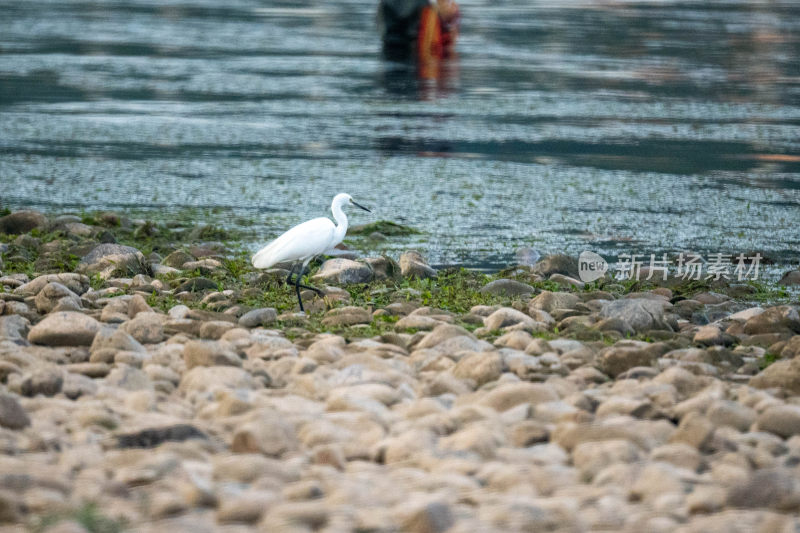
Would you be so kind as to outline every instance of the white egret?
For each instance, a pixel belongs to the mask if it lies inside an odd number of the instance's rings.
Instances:
[[[252,259],[252,263],[255,268],[262,269],[268,268],[278,263],[293,261],[286,283],[292,285],[292,276],[298,264],[302,265],[294,283],[301,312],[304,312],[300,291],[301,287],[312,290],[321,296],[322,291],[314,287],[300,284],[303,274],[309,262],[315,257],[327,251],[332,249],[344,239],[348,228],[348,220],[342,208],[348,203],[371,213],[369,209],[355,202],[349,194],[339,193],[333,198],[331,209],[337,226],[329,219],[325,217],[316,218],[305,222],[291,228],[256,253]]]

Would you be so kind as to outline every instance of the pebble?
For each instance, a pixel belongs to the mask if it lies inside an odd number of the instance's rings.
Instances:
[[[367,310],[360,307],[350,306],[346,306],[329,310],[321,322],[327,326],[350,326],[358,324],[369,324],[372,320],[372,314]]]
[[[420,279],[431,278],[438,276],[436,270],[430,267],[422,255],[416,251],[408,251],[401,254],[398,262],[401,270],[401,275],[406,278],[416,278]]]
[[[185,344],[183,352],[183,359],[188,370],[198,366],[212,367],[213,366],[242,366],[242,362],[240,358],[229,343],[222,341],[190,341]]]
[[[497,310],[484,319],[484,326],[489,330],[500,330],[504,328],[515,326],[521,326],[534,329],[537,325],[530,316],[515,309],[505,307]]]
[[[12,395],[0,393],[0,426],[14,430],[18,430],[29,426],[31,423],[29,416],[16,398]]]
[[[42,213],[31,210],[20,210],[1,217],[0,218],[0,233],[11,234],[20,234],[29,232],[34,229],[46,227],[48,223],[47,219]]]
[[[273,308],[259,308],[247,312],[239,318],[238,324],[243,327],[249,328],[269,326],[270,325],[277,321],[277,311]]]
[[[515,280],[507,279],[499,279],[488,283],[480,289],[481,293],[499,296],[519,297],[532,294],[535,292],[535,288],[530,285]]]
[[[549,313],[557,309],[573,309],[581,300],[577,295],[567,292],[559,292],[543,291],[529,302],[529,314],[534,317],[533,310],[540,310]]]
[[[28,334],[28,339],[31,343],[53,346],[87,346],[91,344],[95,336],[100,331],[100,323],[92,317],[78,312],[68,311],[60,311],[49,314],[40,322],[31,328]]]
[[[160,342],[165,339],[164,329],[163,325],[165,321],[164,316],[154,312],[140,312],[133,318],[124,323],[120,327],[121,330],[126,332],[138,342],[144,344],[152,344]]]
[[[452,369],[453,375],[458,378],[471,380],[477,386],[481,386],[486,383],[497,380],[500,376],[503,370],[503,362],[501,357],[496,353],[474,352],[462,357]]]
[[[312,280],[318,281],[335,285],[345,285],[367,283],[371,281],[374,277],[373,271],[368,264],[343,258],[337,258],[325,261],[319,271],[312,278]]]
[[[754,387],[762,389],[776,389],[783,390],[794,395],[800,395],[800,358],[795,358],[788,360],[781,360],[773,363],[749,380],[749,384]]]
[[[149,272],[149,265],[143,254],[135,248],[128,246],[110,243],[103,243],[98,245],[82,257],[78,268],[81,273],[91,276],[95,274],[105,280],[115,277]]]
[[[5,484],[0,491],[0,520],[17,529],[54,509],[70,511],[73,501],[96,501],[98,517],[125,518],[131,531],[361,530],[438,532],[516,530],[715,531],[799,528],[800,490],[795,470],[800,453],[800,367],[796,361],[800,345],[793,305],[739,309],[740,302],[707,292],[671,305],[672,292],[665,289],[614,298],[623,290],[583,292],[545,291],[535,296],[530,286],[507,279],[488,285],[484,293],[492,303],[452,312],[421,305],[428,295],[416,290],[371,291],[374,307],[352,307],[350,294],[328,286],[326,299],[311,316],[285,315],[288,327],[272,308],[245,309],[244,298],[260,297],[269,280],[241,295],[214,285],[207,294],[177,296],[176,287],[190,279],[152,279],[145,273],[111,279],[104,288],[90,291],[88,277],[64,274],[15,279],[6,289],[0,321],[0,467]],[[62,320],[61,301],[77,304],[65,317],[91,330],[78,345],[41,342],[43,330]],[[202,255],[200,269],[218,268],[218,245],[198,245],[196,255],[177,253],[147,259],[182,266]],[[570,286],[570,261],[557,255],[537,264],[537,270]],[[375,276],[393,277],[402,266],[382,257],[355,263]],[[169,293],[190,303],[161,314],[148,305],[150,293]],[[419,255],[410,254],[402,263],[415,266],[422,275],[436,275]],[[395,332],[364,339],[384,320],[397,320]],[[332,328],[347,328],[342,335],[316,332],[323,320]],[[766,354],[781,356],[762,370]],[[514,272],[538,280],[525,266]],[[64,529],[87,528],[65,519]],[[623,339],[640,333],[652,341]]]
[[[672,305],[667,302],[657,298],[625,298],[618,300],[610,301],[605,304],[599,314],[600,318],[618,318],[626,322],[635,332],[642,333],[651,330],[672,330],[664,310]]]
[[[757,420],[758,426],[761,430],[773,433],[783,438],[789,438],[796,435],[800,435],[800,405],[776,405],[766,409],[758,416]]]

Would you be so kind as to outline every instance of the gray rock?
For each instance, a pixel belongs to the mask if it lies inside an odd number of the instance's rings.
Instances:
[[[251,328],[270,325],[277,320],[277,311],[273,308],[260,308],[258,309],[254,309],[246,313],[239,318],[239,325],[243,327]]]
[[[234,431],[231,449],[234,453],[259,453],[269,456],[279,457],[285,453],[296,449],[298,444],[293,425],[285,418],[271,412],[263,411],[252,417],[252,420],[241,425]]]
[[[732,507],[755,508],[765,507],[783,511],[797,511],[800,507],[800,480],[789,471],[777,469],[756,470],[746,482],[732,487],[728,493],[727,504]]]
[[[577,258],[561,254],[547,255],[534,265],[533,269],[533,273],[544,277],[548,277],[552,274],[558,273],[573,278],[579,278],[579,272]]]
[[[93,235],[95,231],[93,227],[83,223],[79,222],[68,222],[61,225],[60,229],[70,236],[77,237],[89,237]]]
[[[473,381],[477,386],[481,386],[486,383],[497,380],[500,376],[503,370],[503,361],[499,354],[495,352],[475,352],[463,356],[452,370],[453,375],[461,379],[468,379]]]
[[[524,283],[509,279],[500,279],[490,282],[480,289],[479,293],[512,297],[533,294],[535,291],[534,287]]]
[[[30,321],[25,317],[18,315],[9,315],[5,316],[0,316],[0,340],[8,340],[17,344],[24,345],[28,345],[27,337],[30,325]]]
[[[48,222],[46,217],[41,213],[31,210],[22,210],[10,214],[0,218],[0,233],[11,234],[17,234],[26,233],[36,228],[41,228],[46,227]]]
[[[64,376],[63,372],[60,368],[53,366],[45,366],[36,369],[24,375],[20,384],[20,393],[25,396],[35,396],[39,394],[46,396],[53,396],[61,391],[64,380]]]
[[[36,321],[40,316],[36,311],[23,302],[12,300],[4,301],[4,306],[3,313],[6,315],[19,315],[31,321]]]
[[[720,399],[713,402],[709,407],[706,414],[710,421],[717,427],[724,426],[733,427],[739,431],[747,431],[756,420],[756,414],[754,410],[738,402]]]
[[[236,327],[234,323],[227,321],[214,320],[212,321],[207,321],[202,323],[199,330],[199,336],[204,339],[218,340],[227,332]]]
[[[796,334],[800,333],[800,315],[794,307],[785,305],[767,308],[764,312],[750,318],[744,325],[744,334],[753,335],[771,333],[787,333]]]
[[[577,295],[566,292],[558,292],[544,291],[529,302],[529,310],[541,310],[550,313],[556,309],[573,309],[581,300]]]
[[[372,315],[364,308],[353,306],[346,306],[328,311],[322,321],[322,324],[326,326],[346,326],[358,324],[368,324],[372,322]]]
[[[782,389],[793,395],[800,395],[800,358],[794,358],[790,360],[782,360],[774,362],[750,380],[749,384],[754,387],[763,389],[776,388]]]
[[[15,397],[11,395],[0,393],[0,426],[14,430],[21,429],[30,425],[31,421],[26,412]]]
[[[621,340],[613,345],[603,349],[598,354],[595,361],[595,365],[603,372],[611,377],[615,377],[632,368],[652,365],[660,355],[664,353],[665,349],[662,345],[632,340]]]
[[[143,254],[135,248],[118,244],[104,243],[96,246],[82,258],[78,266],[78,271],[91,276],[98,275],[105,280],[114,277],[129,277],[139,274],[150,274],[151,270],[147,261]]]
[[[437,275],[436,270],[430,267],[427,262],[421,254],[415,250],[411,250],[404,253],[400,256],[399,261],[402,276],[406,278],[417,278],[422,279],[436,277]]]
[[[499,330],[503,328],[520,324],[524,326],[534,328],[536,325],[535,321],[528,315],[512,308],[505,307],[497,310],[484,319],[484,326],[490,330]]]
[[[207,440],[208,436],[194,426],[189,424],[177,424],[159,427],[150,427],[132,432],[123,433],[116,435],[117,443],[117,447],[122,448],[153,448],[167,442],[182,442],[191,439],[196,439]]]
[[[186,292],[201,292],[205,290],[218,290],[218,284],[212,280],[202,277],[197,277],[195,278],[191,278],[179,284],[175,289],[175,293]]]
[[[229,343],[221,341],[190,341],[185,344],[183,352],[183,359],[188,370],[198,366],[242,366],[242,361]]]
[[[780,353],[781,357],[785,359],[790,359],[796,357],[800,354],[800,335],[795,335],[785,344]]]
[[[325,261],[319,271],[311,278],[314,280],[336,285],[343,285],[365,283],[372,281],[373,277],[373,273],[370,267],[364,263],[342,258],[337,258]]]
[[[611,439],[607,440],[583,442],[577,445],[572,452],[573,464],[580,473],[582,478],[587,481],[591,481],[604,468],[617,463],[635,463],[643,458],[642,450],[633,442],[622,439]]]
[[[697,412],[693,411],[684,416],[681,420],[677,430],[671,437],[670,441],[674,443],[684,443],[699,449],[703,448],[710,440],[715,428],[713,423],[705,416]]]
[[[599,314],[600,318],[621,318],[636,331],[641,333],[651,330],[672,330],[664,311],[672,305],[663,299],[638,298],[625,298],[605,303]]]
[[[28,340],[33,343],[54,346],[90,346],[95,336],[99,331],[101,327],[100,323],[90,316],[78,312],[64,311],[52,312],[32,328],[28,334]]]
[[[476,340],[475,336],[461,326],[449,324],[439,324],[429,333],[422,338],[416,346],[417,349],[432,348],[454,337],[466,337],[472,340]],[[420,315],[411,315],[415,317]]]
[[[794,405],[788,404],[769,407],[760,414],[757,419],[758,425],[761,430],[768,431],[784,438],[789,438],[795,435],[800,435],[800,405]]]
[[[104,327],[95,336],[89,351],[93,353],[103,349],[110,349],[116,351],[128,351],[140,353],[146,353],[145,348],[138,341],[125,331],[108,327]]]
[[[164,258],[161,262],[162,264],[173,268],[181,269],[185,263],[191,262],[196,260],[196,258],[186,252],[178,250],[171,253]]]
[[[372,269],[374,280],[378,281],[397,278],[402,273],[399,264],[392,259],[386,256],[376,257],[366,258],[365,263]]]
[[[81,309],[81,302],[80,297],[64,285],[57,282],[50,282],[39,291],[35,298],[35,304],[37,309],[40,313],[45,314],[50,312],[60,305],[63,299],[68,299],[76,309]]]
[[[179,390],[185,393],[201,393],[212,389],[216,387],[235,389],[239,388],[250,389],[256,388],[259,384],[253,378],[251,374],[241,368],[230,366],[219,366],[209,367],[199,366],[189,370],[182,375],[179,387]]]
[[[443,533],[451,528],[455,522],[455,516],[448,503],[444,501],[432,501],[417,505],[412,504],[403,506],[406,515],[402,521],[402,530],[411,533]]]
[[[484,396],[480,403],[489,406],[499,412],[504,412],[513,407],[522,403],[527,403],[536,404],[555,401],[559,399],[556,390],[548,384],[520,382],[522,383],[504,383],[499,385]]]
[[[706,325],[701,327],[700,327],[693,337],[693,342],[699,344],[707,346],[719,345],[722,346],[730,346],[737,340],[732,336],[724,332],[718,327],[714,325]]]
[[[89,289],[90,280],[86,275],[74,273],[60,273],[58,274],[48,274],[37,277],[21,286],[14,289],[14,293],[23,296],[34,296],[49,283],[54,282],[59,283],[65,286],[71,291],[79,295],[84,293]]]
[[[785,273],[778,282],[778,284],[788,286],[793,286],[800,285],[800,270],[793,270]]]
[[[204,274],[210,274],[213,272],[222,268],[222,263],[216,259],[208,258],[192,261],[184,263],[181,269],[188,271],[198,271]]]
[[[163,328],[164,316],[154,312],[150,313],[145,312],[137,314],[137,316],[121,325],[120,329],[128,333],[139,342],[145,344],[153,344],[163,341],[165,337]]]
[[[624,320],[618,317],[611,317],[599,321],[592,326],[593,328],[604,332],[615,331],[624,337],[633,336],[635,333],[634,329]]]
[[[93,396],[98,391],[98,386],[94,379],[78,373],[67,372],[64,377],[64,381],[62,387],[62,393],[68,398],[73,400],[82,396]]]
[[[148,375],[143,371],[128,365],[123,364],[116,367],[106,376],[105,380],[108,385],[131,391],[142,390],[153,390],[153,384]]]
[[[129,317],[132,318],[136,317],[140,313],[146,313],[153,312],[153,310],[149,305],[145,299],[141,294],[135,294],[128,303],[128,310],[127,312]]]
[[[549,281],[556,283],[562,287],[567,288],[571,287],[581,289],[585,286],[585,283],[579,280],[572,277],[557,273],[555,273],[549,276]]]

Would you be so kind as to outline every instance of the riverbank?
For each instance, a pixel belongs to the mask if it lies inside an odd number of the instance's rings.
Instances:
[[[345,252],[313,268],[310,281],[325,291],[324,299],[304,291],[307,315],[299,315],[293,289],[284,285],[287,270],[254,271],[238,236],[222,229],[132,220],[119,213],[53,217],[19,211],[0,218],[0,476],[0,519],[12,528],[46,531],[253,531],[519,531],[546,530],[693,531],[799,527],[800,500],[800,318],[793,288],[772,284],[669,280],[661,286],[603,278],[591,283],[579,282],[575,258],[554,256],[492,274],[458,269],[435,270],[416,252],[358,259]]]

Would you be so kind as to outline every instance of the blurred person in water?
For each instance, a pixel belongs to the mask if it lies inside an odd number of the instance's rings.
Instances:
[[[380,0],[378,11],[378,23],[383,41],[385,56],[390,59],[405,60],[415,57],[419,61],[421,77],[437,77],[440,61],[453,55],[454,44],[457,36],[459,19],[459,8],[453,0]]]

